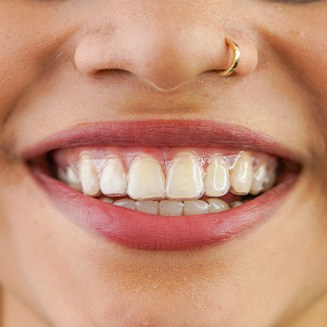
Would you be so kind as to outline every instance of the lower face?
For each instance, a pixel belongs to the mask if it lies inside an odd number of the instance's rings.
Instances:
[[[325,189],[327,185],[326,164],[326,86],[311,75],[326,79],[325,70],[307,65],[319,49],[321,35],[315,31],[324,21],[326,6],[323,1],[310,4],[275,4],[256,1],[236,11],[235,20],[240,22],[245,9],[249,22],[244,31],[258,36],[259,64],[251,74],[220,80],[215,75],[196,76],[194,81],[170,93],[161,93],[124,74],[91,75],[71,66],[76,54],[73,50],[88,37],[101,37],[89,27],[93,21],[105,21],[104,1],[96,1],[93,5],[71,2],[51,5],[32,1],[28,4],[15,0],[21,10],[6,1],[0,5],[1,40],[9,39],[8,48],[0,55],[6,64],[1,67],[0,76],[16,76],[2,87],[0,147],[0,282],[23,301],[44,320],[55,326],[129,326],[283,326],[298,318],[327,291],[327,242]],[[181,31],[183,26],[196,27],[199,22],[194,18],[200,13],[210,22],[211,14],[198,5],[174,4],[187,13],[183,19],[164,1],[150,8],[130,2],[129,10],[141,14],[150,10],[151,15],[135,20],[116,3],[110,10],[120,18],[117,24],[142,35],[142,26],[174,16],[174,31]],[[231,6],[223,1],[219,4],[208,3],[211,12],[217,12],[217,21]],[[179,63],[159,51],[157,60],[177,69]],[[283,66],[295,57],[298,63],[291,78]],[[301,39],[286,37],[302,27]],[[156,42],[165,42],[172,31],[168,29]],[[279,26],[286,30],[281,37]],[[36,33],[42,23],[44,31]],[[29,43],[28,51],[20,47]],[[310,19],[303,21],[310,10]],[[43,70],[44,61],[49,69]]]

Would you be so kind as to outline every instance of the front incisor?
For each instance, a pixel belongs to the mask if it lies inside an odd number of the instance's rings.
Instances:
[[[142,212],[155,215],[158,215],[159,211],[159,203],[158,201],[148,200],[144,200],[142,201],[137,201],[136,204],[136,210]]]
[[[166,196],[171,199],[197,199],[201,197],[204,191],[204,172],[202,167],[198,158],[194,153],[190,152],[182,152],[177,154],[172,161],[167,173],[166,188]]]
[[[161,202],[160,200],[159,209],[160,215],[165,216],[182,216],[183,214],[183,207],[184,205],[182,201],[172,200],[162,200]]]
[[[223,157],[219,155],[215,155],[211,160],[208,166],[206,171],[205,182],[205,193],[207,196],[218,197],[222,196],[228,193],[230,185],[229,176],[229,170],[227,165]]]
[[[150,156],[146,155],[142,155],[135,158],[132,163],[129,170],[128,179],[128,185],[127,192],[129,196],[133,199],[143,200],[146,199],[161,199],[165,198],[165,176],[162,169],[160,164],[157,160]]]
[[[230,173],[230,177],[231,189],[232,193],[241,195],[245,195],[249,193],[252,185],[254,172],[253,171],[253,159],[248,153],[244,152],[237,159]]]

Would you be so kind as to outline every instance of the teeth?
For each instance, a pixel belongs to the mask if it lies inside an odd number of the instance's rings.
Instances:
[[[159,211],[159,203],[158,201],[144,200],[142,201],[137,201],[136,204],[136,210],[142,212],[155,215],[158,215]]]
[[[87,195],[94,196],[98,195],[100,190],[99,179],[98,173],[96,168],[94,164],[90,158],[86,155],[82,155],[82,157],[79,163],[79,180],[81,181],[82,189],[83,193]]]
[[[76,190],[81,191],[82,191],[82,187],[79,179],[77,174],[73,169],[72,167],[67,167],[66,171],[66,175],[65,177],[67,182],[69,186]]]
[[[139,156],[134,159],[129,170],[128,181],[128,187],[127,192],[130,197],[134,199],[158,199],[165,198],[165,176],[160,165],[158,161],[150,156],[146,155],[142,155],[144,156]]]
[[[175,156],[168,170],[167,176],[166,189],[166,196],[171,199],[196,199],[202,196],[204,189],[204,180],[203,182],[204,173],[203,169],[197,156],[191,152],[182,152]]]
[[[232,193],[240,195],[245,195],[249,193],[252,185],[253,179],[253,164],[252,157],[247,153],[242,153],[238,158],[235,163],[235,164],[230,173],[230,178],[232,189],[231,188]]]
[[[206,201],[200,200],[194,200],[192,201],[184,201],[184,215],[191,215],[204,214],[209,213],[209,205]]]
[[[215,213],[239,206],[246,202],[245,198],[238,197],[243,201],[235,201],[229,204],[219,198],[230,192],[239,195],[257,195],[271,188],[276,183],[276,161],[267,161],[263,155],[259,156],[259,160],[247,152],[240,152],[239,155],[233,154],[223,156],[218,153],[210,153],[200,157],[194,152],[189,150],[184,150],[176,154],[174,158],[167,164],[166,178],[162,168],[163,163],[158,161],[148,153],[143,153],[136,156],[132,154],[132,158],[126,156],[118,157],[114,152],[105,152],[106,158],[92,159],[87,151],[81,152],[79,162],[70,166],[58,168],[57,177],[71,187],[82,192],[87,195],[96,197],[101,201],[130,209],[155,215],[170,216],[177,216]],[[128,162],[132,161],[127,175],[123,158],[127,158]],[[202,167],[208,163],[206,173]],[[162,156],[163,160],[171,156],[169,155]],[[108,157],[107,153],[112,153],[113,156]],[[115,201],[114,197],[118,197],[120,199]]]
[[[112,199],[106,197],[103,197],[99,198],[99,200],[106,203],[111,204],[114,202]]]
[[[221,212],[229,209],[231,207],[225,201],[218,199],[207,199],[207,201],[209,205],[209,213],[212,213]]]
[[[235,201],[231,203],[230,206],[231,208],[235,208],[240,206],[244,203],[241,201]]]
[[[256,195],[262,192],[264,188],[264,184],[268,177],[267,174],[267,167],[265,164],[261,164],[255,171],[254,173],[252,186],[251,187],[251,193],[252,195]]]
[[[217,197],[222,196],[228,193],[230,185],[229,178],[229,170],[225,161],[223,157],[219,155],[215,155],[211,161],[206,171],[205,182],[205,194],[208,196]]]
[[[264,183],[263,187],[263,191],[267,191],[269,189],[275,184],[276,180],[276,171],[273,169],[269,169],[266,177]]]
[[[122,199],[118,200],[113,203],[114,205],[130,209],[135,210],[136,208],[136,204],[134,200],[128,199]]]
[[[125,170],[122,161],[118,158],[111,158],[106,161],[101,173],[100,182],[100,188],[102,193],[108,196],[112,196],[123,195],[126,193],[127,185],[127,179]]]
[[[64,168],[59,168],[57,172],[57,177],[58,175],[59,180],[65,183],[67,183],[67,179],[66,172]]]
[[[182,201],[172,200],[162,200],[161,202],[160,200],[159,209],[160,215],[165,216],[182,216],[183,214],[183,203]]]
[[[121,199],[112,203],[115,205],[131,209],[150,214],[156,215],[160,214],[162,216],[182,216],[212,213],[215,213],[223,211],[228,210],[230,207],[227,203],[219,199],[210,199],[206,201],[200,200],[189,200],[185,201],[165,200],[158,201],[148,200],[135,201],[130,199]],[[236,201],[231,204],[231,207],[236,207],[244,203],[240,201]],[[113,200],[106,198],[100,198],[100,200],[111,204]]]

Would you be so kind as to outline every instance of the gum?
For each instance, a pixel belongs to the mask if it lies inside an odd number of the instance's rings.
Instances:
[[[128,171],[132,162],[138,155],[150,155],[159,161],[164,171],[165,171],[177,153],[189,151],[197,155],[203,168],[207,167],[212,157],[217,154],[224,156],[226,162],[229,168],[232,168],[237,158],[243,151],[238,149],[226,148],[211,148],[189,147],[161,148],[149,147],[107,147],[103,146],[99,147],[77,147],[54,151],[53,156],[55,162],[58,168],[70,166],[75,168],[77,167],[82,155],[88,155],[94,162],[99,170],[105,159],[112,157],[120,157],[124,163]],[[277,165],[277,158],[268,154],[248,151],[254,161],[254,166],[255,166],[261,163],[266,163],[268,167],[274,169]]]

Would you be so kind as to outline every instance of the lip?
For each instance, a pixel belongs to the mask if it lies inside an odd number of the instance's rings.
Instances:
[[[151,215],[108,204],[84,195],[72,189],[61,182],[36,169],[31,169],[33,176],[52,202],[66,217],[87,230],[101,235],[109,241],[132,248],[151,250],[180,250],[197,248],[219,244],[248,231],[268,220],[282,205],[286,196],[296,180],[296,176],[291,174],[288,178],[270,190],[239,207],[218,213],[201,215],[170,217]],[[50,136],[23,153],[27,161],[53,150],[70,147],[91,145],[142,146],[172,147],[179,146],[228,146],[255,151],[261,151],[292,160],[298,155],[286,149],[266,135],[252,131],[241,126],[234,126],[205,121],[144,121],[104,122],[94,124],[88,124]]]
[[[213,121],[201,120],[144,120],[140,121],[117,121],[81,124],[71,129],[48,136],[37,144],[23,151],[21,154],[27,161],[52,150],[81,146],[141,146],[164,147],[188,147],[195,146],[208,147],[225,146],[236,147],[240,149],[267,153],[297,162],[301,162],[302,158],[290,149],[287,149],[268,135],[262,132],[255,132],[243,126],[218,123]]]
[[[215,214],[171,217],[150,215],[109,204],[84,195],[70,188],[64,184],[36,170],[34,176],[56,207],[67,217],[80,226],[101,235],[109,241],[132,248],[150,250],[181,250],[199,248],[212,245],[217,245],[245,232],[266,221],[275,213],[282,204],[284,198],[294,183],[295,178],[291,178],[255,199],[239,207]]]

